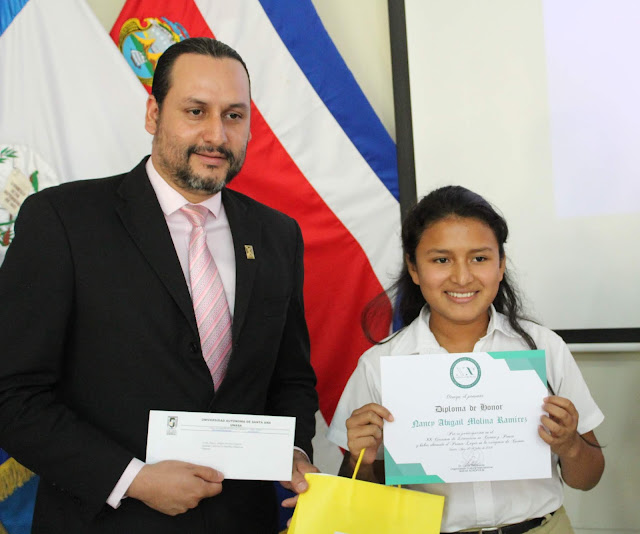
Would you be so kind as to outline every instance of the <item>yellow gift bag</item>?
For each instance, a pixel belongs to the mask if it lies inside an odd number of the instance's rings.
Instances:
[[[292,519],[288,534],[439,534],[444,504],[444,497],[406,489],[324,474],[307,474],[305,477],[309,485],[308,490],[300,495]]]

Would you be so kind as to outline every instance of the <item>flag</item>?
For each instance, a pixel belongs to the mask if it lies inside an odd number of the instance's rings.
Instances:
[[[144,131],[145,92],[114,46],[107,33],[83,0],[6,0],[0,3],[0,77],[2,84],[0,95],[0,264],[13,237],[13,226],[21,203],[29,194],[60,182],[119,173],[134,166],[150,149],[150,136]],[[0,449],[0,532],[19,534],[30,532],[35,495],[39,479]],[[34,329],[43,325],[33,324]]]
[[[312,362],[318,378],[320,413],[316,415],[315,462],[322,470],[336,473],[341,457],[339,450],[323,438],[343,389],[361,353],[369,347],[360,327],[362,307],[391,284],[391,278],[398,272],[400,257],[400,216],[395,145],[364,96],[324,28],[310,0],[237,0],[232,3],[221,0],[127,0],[110,34],[144,87],[150,91],[152,74],[159,56],[171,44],[187,37],[215,37],[235,48],[246,62],[251,77],[252,97],[252,133],[244,168],[229,186],[293,217],[300,224],[305,244],[305,312],[310,333]],[[391,307],[389,302],[387,324],[380,324],[374,336],[385,337],[391,320]]]
[[[150,149],[150,137],[144,129],[145,92],[113,46],[106,32],[83,0],[12,0],[0,3],[0,72],[2,83],[0,94],[0,263],[13,236],[13,223],[22,200],[35,191],[65,181],[116,174],[133,167]]]
[[[309,0],[226,0],[127,1],[111,32],[115,47],[82,0],[11,0],[0,3],[0,66],[3,88],[0,99],[0,262],[12,237],[12,223],[24,195],[62,181],[102,176],[126,171],[150,150],[150,140],[143,127],[146,91],[158,56],[170,43],[188,36],[214,36],[234,47],[245,59],[252,78],[252,136],[244,169],[231,186],[294,217],[301,225],[305,244],[305,304],[311,339],[312,361],[317,374],[321,413],[318,417],[321,438],[347,380],[361,354],[368,346],[358,322],[363,305],[387,287],[400,266],[398,189],[394,145],[332,43]],[[383,336],[388,328],[383,325],[375,334]],[[317,452],[316,463],[323,465]]]
[[[36,494],[39,478],[12,458],[0,448],[0,534],[28,534],[31,530],[31,525]]]
[[[399,235],[400,221],[395,146],[351,74],[323,26],[310,0],[185,0],[179,1],[127,0],[110,34],[141,82],[148,88],[156,60],[167,46],[186,37],[215,37],[235,48],[245,60],[251,77],[252,95],[252,139],[248,146],[245,167],[229,186],[292,216],[300,224],[305,244],[305,310],[310,333],[312,363],[318,377],[318,390],[322,417],[318,417],[321,434],[332,417],[340,395],[361,353],[369,347],[360,327],[360,315],[365,304],[388,287],[399,266],[401,256]],[[388,332],[388,325],[381,325],[375,334],[382,337]]]

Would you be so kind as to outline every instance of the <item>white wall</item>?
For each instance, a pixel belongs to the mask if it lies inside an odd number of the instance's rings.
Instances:
[[[87,4],[89,5],[105,28],[110,31],[126,0],[87,0]]]
[[[606,415],[605,421],[596,432],[600,441],[605,447],[604,452],[607,463],[602,481],[594,490],[584,493],[569,489],[566,493],[566,506],[578,534],[640,534],[640,507],[637,503],[637,497],[640,493],[640,457],[638,450],[640,443],[640,352],[623,353],[603,352],[599,353],[576,353],[576,358],[594,397]],[[327,29],[388,131],[395,137],[387,8],[386,0],[312,0]],[[125,0],[87,0],[105,26],[110,29]],[[630,280],[631,290],[637,290],[638,280]]]
[[[640,490],[640,418],[638,411],[640,404],[640,353],[583,353],[576,355],[576,359],[596,401],[605,415],[605,422],[595,431],[602,446],[606,462],[603,478],[597,487],[587,493],[567,488],[565,505],[578,534],[628,534],[640,532],[640,508],[637,503]]]

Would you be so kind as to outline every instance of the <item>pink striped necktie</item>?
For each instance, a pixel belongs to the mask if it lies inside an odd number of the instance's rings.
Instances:
[[[200,337],[203,356],[212,376],[215,388],[218,389],[226,373],[232,345],[231,316],[220,275],[218,269],[207,245],[204,225],[209,211],[205,206],[188,204],[180,209],[187,217],[192,225],[189,246],[189,266],[191,294]]]

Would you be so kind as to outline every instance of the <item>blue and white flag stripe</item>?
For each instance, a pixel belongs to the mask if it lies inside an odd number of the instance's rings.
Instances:
[[[399,194],[395,144],[375,113],[324,27],[311,3],[297,0],[259,0],[264,10],[284,44],[324,104],[361,154],[394,197],[399,201]]]
[[[0,4],[0,37],[9,25],[24,6],[28,0],[3,0]]]
[[[62,181],[115,174],[133,166],[150,150],[150,137],[144,130],[144,106],[147,95],[84,0],[38,0],[20,1],[12,0],[10,9],[3,1],[2,24],[7,26],[0,37],[0,68],[2,72],[2,90],[0,94],[0,143],[27,146],[50,164]],[[12,12],[15,20],[4,20]]]

